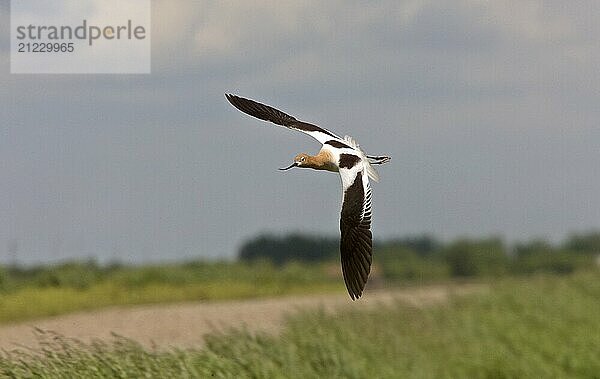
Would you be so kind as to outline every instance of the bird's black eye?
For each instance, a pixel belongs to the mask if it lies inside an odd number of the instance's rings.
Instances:
[[[301,162],[304,162],[305,161],[305,157],[301,157]]]

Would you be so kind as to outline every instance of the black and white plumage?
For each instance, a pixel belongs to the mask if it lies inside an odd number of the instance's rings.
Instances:
[[[321,149],[317,155],[300,154],[295,157],[293,163],[283,171],[294,167],[302,167],[339,172],[342,184],[342,203],[340,219],[340,247],[342,271],[347,289],[352,300],[358,299],[362,294],[370,271],[372,260],[371,207],[372,196],[369,178],[378,181],[379,177],[377,172],[371,165],[386,163],[391,159],[387,156],[369,156],[364,153],[356,142],[349,135],[342,138],[328,130],[312,124],[300,121],[293,117],[272,107],[247,99],[233,95],[227,93],[226,98],[234,106],[241,111],[262,120],[269,121],[278,125],[310,135],[322,144]]]

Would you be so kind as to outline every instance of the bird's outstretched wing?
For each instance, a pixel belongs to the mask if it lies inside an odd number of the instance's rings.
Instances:
[[[262,104],[255,101],[230,94],[225,94],[227,100],[236,108],[245,113],[265,121],[269,121],[278,125],[302,132],[309,135],[322,143],[333,140],[342,141],[340,137],[325,129],[315,125],[301,121],[281,111],[267,105]]]
[[[342,180],[343,196],[340,223],[340,229],[341,233],[340,246],[342,270],[345,283],[350,296],[354,300],[361,296],[369,275],[372,259],[372,234],[370,229],[371,223],[371,190],[364,165],[358,159],[352,167],[340,167],[340,175]]]

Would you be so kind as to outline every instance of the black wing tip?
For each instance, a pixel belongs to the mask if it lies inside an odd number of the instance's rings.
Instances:
[[[254,101],[249,99],[244,98],[230,93],[226,93],[225,96],[229,103],[239,110],[245,113],[249,114],[247,107],[248,103],[254,103]]]
[[[253,100],[229,93],[225,93],[225,96],[228,101],[235,107],[245,113],[249,112],[247,108],[248,108],[249,105],[264,105]]]
[[[357,263],[361,265],[362,270],[357,266],[350,263],[342,264],[342,269],[344,280],[346,287],[348,293],[352,301],[358,300],[362,295],[364,291],[367,284],[371,266],[371,262],[366,262],[362,263]]]
[[[351,283],[347,280],[345,280],[346,288],[350,297],[352,301],[355,301],[360,299],[363,293],[365,285],[366,285],[366,281],[363,283]]]
[[[239,96],[235,94],[229,93],[225,93],[225,96],[228,101],[233,104],[237,102],[249,101],[256,102],[253,100],[249,99]]]
[[[362,295],[362,292],[358,293],[354,293],[349,291],[349,294],[352,301],[356,301],[360,299]]]
[[[244,113],[259,119],[277,124],[278,125],[289,127],[298,121],[293,117],[277,109],[254,100],[231,94],[225,94],[226,99],[236,108]]]
[[[240,99],[240,97],[236,95],[229,93],[225,93],[225,96],[228,101],[233,105],[234,105],[234,102],[238,99]]]

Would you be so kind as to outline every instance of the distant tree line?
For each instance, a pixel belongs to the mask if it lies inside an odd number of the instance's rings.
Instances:
[[[295,233],[280,237],[278,236],[265,234],[257,237],[244,243],[239,252],[239,259],[246,261],[260,259],[264,259],[269,260],[276,264],[281,264],[291,261],[296,261],[313,262],[327,260],[331,259],[337,255],[339,243],[337,239],[324,237],[313,236]]]
[[[542,239],[537,239],[508,245],[499,237],[479,238],[460,238],[446,242],[429,235],[414,236],[383,241],[375,244],[374,250],[374,262],[380,269],[385,277],[392,279],[431,279],[451,277],[497,276],[508,274],[527,274],[539,272],[560,273],[568,273],[577,269],[594,266],[596,257],[600,255],[600,231],[571,234],[562,242],[554,244]],[[330,261],[339,259],[339,239],[297,234],[281,236],[264,234],[250,240],[243,244],[239,251],[239,258],[243,261],[250,261],[258,259],[267,260],[279,265],[292,261],[309,262]]]
[[[85,289],[102,282],[118,283],[126,287],[136,287],[151,283],[164,283],[175,285],[186,283],[195,283],[210,276],[216,280],[239,270],[241,276],[250,273],[261,276],[285,273],[295,282],[299,280],[313,281],[324,276],[320,270],[334,262],[339,268],[339,242],[337,238],[314,236],[297,233],[283,236],[262,235],[248,241],[239,249],[239,262],[225,262],[219,263],[199,261],[182,262],[174,265],[151,265],[131,266],[115,263],[103,265],[92,260],[63,262],[55,265],[21,266],[16,264],[0,265],[0,294],[26,288],[43,288],[47,287]],[[452,278],[491,277],[506,275],[523,275],[539,273],[565,274],[584,269],[599,269],[600,259],[600,231],[572,234],[559,243],[538,239],[509,244],[499,237],[477,238],[460,238],[450,241],[443,241],[429,235],[413,236],[382,241],[375,244],[374,263],[378,275],[387,281],[428,281]],[[259,273],[256,268],[262,268],[267,270]]]

